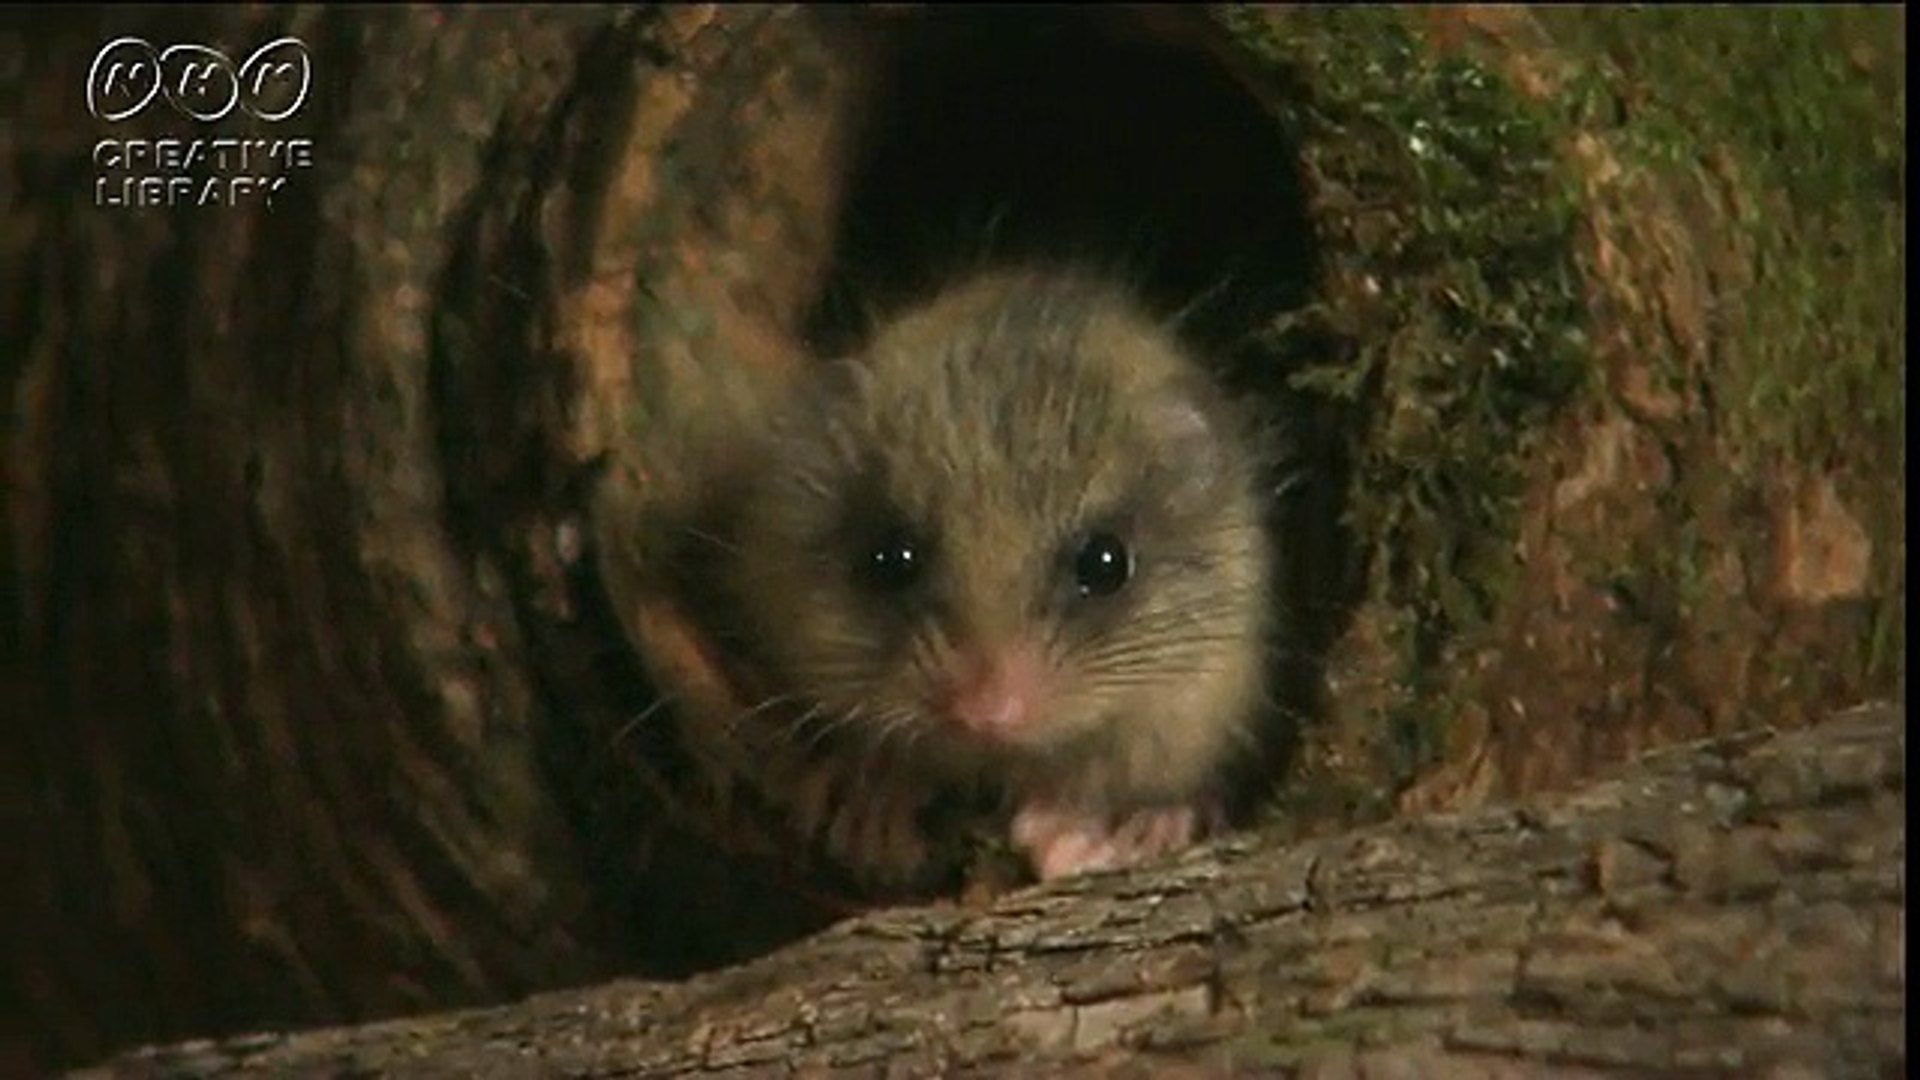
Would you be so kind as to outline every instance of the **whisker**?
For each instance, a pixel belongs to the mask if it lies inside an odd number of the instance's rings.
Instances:
[[[677,699],[674,694],[663,694],[623,724],[611,737],[608,744],[609,749],[616,748],[643,723]]]
[[[1241,640],[1233,635],[1196,639],[1173,639],[1140,643],[1079,654],[1074,660],[1081,669],[1104,669],[1123,670],[1139,664],[1151,665],[1165,657],[1195,658],[1217,658],[1223,653],[1236,652]]]
[[[789,742],[796,742],[803,737],[814,722],[825,714],[824,706],[816,702],[790,722],[775,729],[778,739]],[[810,740],[808,747],[812,745]]]
[[[904,757],[916,733],[920,728],[912,711],[903,706],[896,706],[884,714],[875,739],[875,746],[884,746],[887,740],[898,734],[904,733],[905,737],[900,744],[900,753]]]
[[[810,753],[839,731],[862,722],[863,710],[854,708],[826,715],[824,722],[817,726],[811,738],[807,739],[802,749]]]
[[[796,695],[788,694],[780,694],[771,696],[748,708],[737,713],[735,717],[736,720],[743,720],[759,714],[770,708],[796,700]]]
[[[739,548],[729,541],[704,530],[684,525],[680,530],[684,535],[733,555],[739,554]]]

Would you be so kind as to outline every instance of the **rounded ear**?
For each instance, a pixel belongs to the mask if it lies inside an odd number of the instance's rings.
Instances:
[[[860,355],[849,355],[822,361],[816,374],[815,392],[828,400],[845,400],[857,397],[866,393],[871,381],[871,372],[869,366]]]
[[[1231,431],[1226,430],[1223,413],[1210,387],[1193,385],[1185,379],[1165,387],[1146,416],[1158,453],[1157,465],[1172,477],[1180,495],[1202,496],[1210,492],[1226,478]]]
[[[1151,420],[1155,427],[1155,436],[1170,446],[1185,450],[1207,450],[1218,438],[1213,421],[1205,407],[1197,401],[1182,396],[1160,403],[1153,412]]]

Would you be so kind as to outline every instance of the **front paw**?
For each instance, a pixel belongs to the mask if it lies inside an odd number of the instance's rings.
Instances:
[[[1040,881],[1048,881],[1074,874],[1133,865],[1166,855],[1191,845],[1200,833],[1200,816],[1192,807],[1181,805],[1140,810],[1117,820],[1108,815],[1037,801],[1023,806],[1015,815],[1010,830],[1013,843],[1026,853]]]

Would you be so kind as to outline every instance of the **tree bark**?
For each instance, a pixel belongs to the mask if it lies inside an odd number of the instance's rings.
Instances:
[[[657,432],[705,424],[848,329],[838,304],[870,279],[910,281],[940,259],[909,243],[1013,192],[1032,194],[1001,231],[1043,252],[1166,226],[1164,291],[1226,356],[1222,379],[1296,420],[1318,467],[1281,517],[1291,638],[1278,673],[1290,827],[1477,803],[1562,784],[1661,741],[1780,724],[1897,692],[1904,620],[1902,385],[1904,160],[1900,13],[1635,16],[1603,9],[1103,9],[991,24],[941,9],[696,5],[492,9],[229,6],[0,12],[1,208],[0,836],[0,1073],[73,1064],[136,1042],[472,1006],[628,973],[671,979],[753,958],[876,900],[792,853],[779,810],[742,795],[752,776],[703,774],[678,736],[727,706],[680,598],[648,582],[661,509],[704,480],[663,452]],[[1296,1037],[1245,1036],[1293,1016],[1336,1042],[1385,995],[1430,995],[1393,1016],[1453,1017],[1443,991],[1388,980],[1361,938],[1308,938],[1377,930],[1313,864],[1360,876],[1365,854],[1268,852],[1249,839],[1174,875],[1080,883],[979,919],[954,912],[887,916],[765,965],[676,988],[616,991],[576,1019],[599,1032],[650,1001],[683,1024],[762,977],[800,988],[854,954],[899,973],[930,956],[1027,974],[1032,1014],[1010,1026],[963,1026],[1011,1010],[985,973],[952,972],[970,1014],[899,1013],[926,1053],[969,1062],[1024,1028],[1044,1046],[1096,1041],[1149,996],[1060,989],[1106,977],[1027,925],[1098,935],[1135,916],[1166,1003],[1228,1018],[1235,1061],[1295,1060]],[[115,124],[85,109],[93,59],[118,36],[246,50],[289,34],[311,50],[312,92],[294,117],[198,124],[160,107]],[[1559,939],[1535,919],[1459,941],[1464,1001],[1509,973],[1485,1029],[1454,1022],[1443,1053],[1555,1036],[1556,982],[1503,956],[1529,942],[1564,964],[1573,940],[1727,943],[1754,911],[1682,877],[1628,884],[1640,908]],[[313,140],[274,205],[122,207],[101,202],[99,142],[207,135]],[[1841,1062],[1885,1060],[1873,971],[1809,1003],[1716,984],[1700,999],[1731,1010],[1674,1027],[1670,1053],[1781,1031],[1782,1061],[1829,1037]],[[1558,910],[1570,878],[1523,879],[1484,862],[1549,834],[1494,814],[1481,841],[1432,823],[1366,840],[1413,882],[1500,882],[1502,911]],[[1883,937],[1879,908],[1822,854],[1784,841],[1790,882],[1827,883]],[[1328,990],[1264,981],[1242,932],[1298,950]],[[1809,956],[1860,959],[1815,906],[1781,932]],[[851,1055],[895,1037],[850,1004],[848,1027],[806,1036]],[[1620,842],[1604,865],[1696,867],[1689,850]],[[1181,931],[1207,903],[1245,916],[1241,929]],[[1704,963],[1687,962],[1662,1010],[1685,1006]],[[1623,967],[1615,991],[1652,1010]]]
[[[1808,731],[1738,737],[1661,751],[1572,796],[1395,823],[1291,846],[1250,835],[1133,874],[1092,876],[1005,896],[986,910],[904,909],[863,916],[748,965],[674,985],[628,982],[534,997],[517,1005],[328,1031],[267,1034],[139,1052],[82,1075],[103,1078],[340,1074],[428,1076],[1096,1075],[1513,1076],[1517,1075],[1904,1076],[1904,717],[1895,706],[1855,709]]]

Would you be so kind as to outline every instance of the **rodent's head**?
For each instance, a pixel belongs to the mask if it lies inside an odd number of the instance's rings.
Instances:
[[[914,745],[948,766],[1029,768],[1040,778],[1071,760],[1112,762],[1117,745],[1141,760],[1105,766],[1143,774],[1130,785],[1184,787],[1244,721],[1257,693],[1266,571],[1252,460],[1244,435],[1177,341],[1117,292],[1079,276],[1019,273],[982,277],[881,328],[865,355],[830,365],[777,432],[771,461],[749,496],[733,549],[733,585],[781,686],[816,711],[810,722]]]

